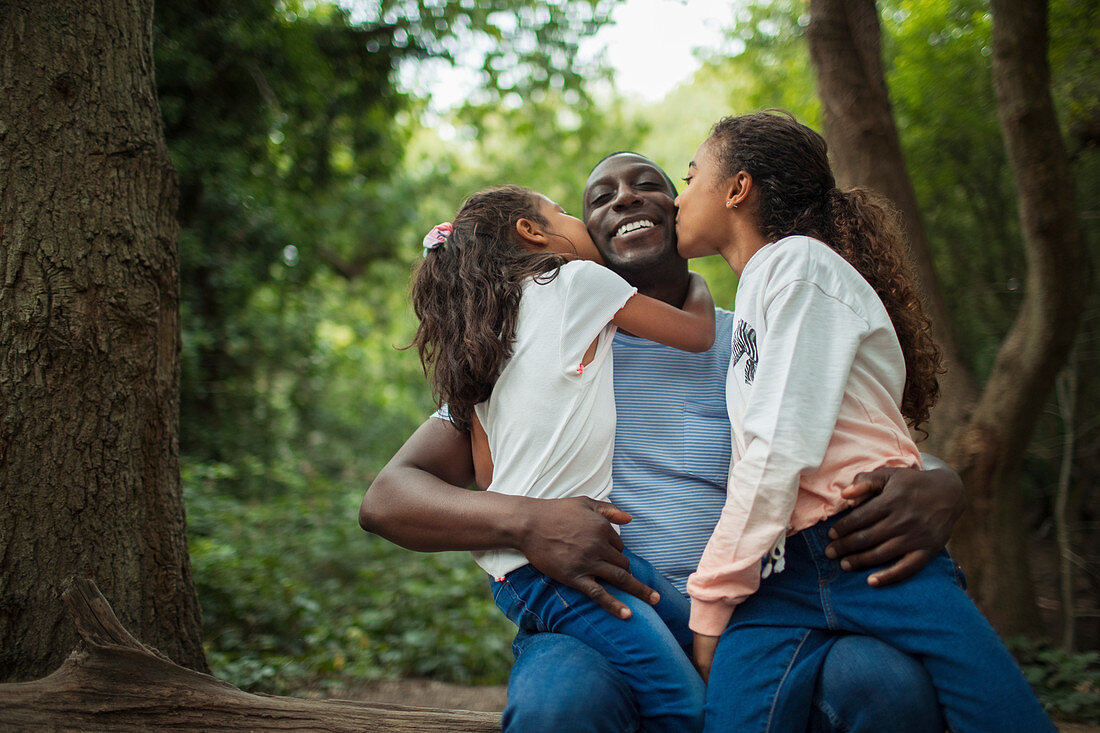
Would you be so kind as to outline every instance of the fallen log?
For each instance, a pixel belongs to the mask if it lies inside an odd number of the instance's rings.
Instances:
[[[180,667],[156,650],[141,643],[125,629],[91,579],[75,580],[63,595],[82,641],[61,666],[44,679],[21,683],[0,684],[0,727],[6,730],[138,731],[184,729],[208,731],[410,731],[493,732],[501,730],[499,713],[418,708],[337,700],[311,700],[247,693],[211,676]]]

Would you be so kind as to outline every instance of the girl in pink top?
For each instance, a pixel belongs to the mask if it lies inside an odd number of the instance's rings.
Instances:
[[[938,392],[939,355],[906,261],[900,225],[888,205],[864,191],[839,192],[828,164],[824,139],[786,114],[760,113],[721,120],[690,162],[686,190],[677,198],[679,251],[687,258],[720,253],[738,274],[733,352],[727,383],[727,407],[733,428],[733,454],[725,509],[696,571],[688,581],[696,661],[708,682],[707,721],[720,721],[731,730],[805,731],[817,672],[831,644],[844,632],[876,636],[918,659],[930,674],[951,731],[1054,730],[1012,658],[963,590],[960,572],[945,553],[903,584],[875,589],[867,572],[844,572],[824,551],[832,524],[854,503],[844,492],[857,473],[883,466],[917,466],[921,458],[905,427],[925,421]]]

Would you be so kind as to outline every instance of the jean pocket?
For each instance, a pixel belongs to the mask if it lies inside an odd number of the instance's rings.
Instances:
[[[725,403],[685,401],[683,417],[683,452],[685,460],[684,468],[691,475],[725,489],[730,465],[731,449],[731,428]]]

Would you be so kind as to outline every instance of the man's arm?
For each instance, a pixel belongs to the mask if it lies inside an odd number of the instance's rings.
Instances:
[[[540,499],[465,489],[474,479],[470,437],[447,421],[430,417],[408,440],[377,476],[362,500],[358,519],[362,528],[409,549],[420,551],[518,549],[544,574],[585,593],[614,615],[626,618],[630,612],[600,585],[605,582],[653,603],[656,593],[629,574],[629,563],[622,554],[623,544],[611,523],[628,523],[630,516],[606,502],[586,498]]]
[[[872,496],[835,524],[829,535],[835,540],[826,547],[828,557],[840,557],[844,570],[853,570],[891,563],[889,567],[872,574],[867,581],[872,585],[886,585],[906,579],[921,569],[945,547],[954,525],[964,509],[963,483],[957,473],[947,464],[934,456],[922,454],[926,470],[886,468],[858,475],[850,488],[844,491],[845,498],[855,499]]]

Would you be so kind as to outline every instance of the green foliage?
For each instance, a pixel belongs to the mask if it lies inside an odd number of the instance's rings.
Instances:
[[[565,92],[540,95],[520,103],[517,99],[503,105],[469,106],[457,111],[452,117],[452,139],[422,152],[431,159],[447,167],[447,181],[436,190],[451,199],[453,213],[465,196],[478,189],[506,182],[527,186],[548,196],[579,217],[584,184],[593,165],[607,153],[636,146],[644,130],[644,126],[614,103],[596,105],[582,97]]]
[[[1100,140],[1100,74],[1096,73],[1100,63],[1100,5],[1089,0],[1057,0],[1050,3],[1050,45],[1049,60],[1052,70],[1052,86],[1054,95],[1059,104],[1068,139],[1068,148],[1072,158],[1078,158],[1086,147],[1095,150]],[[1096,187],[1096,178],[1092,177],[1092,187]]]
[[[1022,638],[1008,639],[1008,644],[1026,676],[1048,713],[1061,720],[1100,723],[1100,653],[1093,651],[1082,653],[1068,652],[1047,642]]]
[[[511,665],[510,642],[514,630],[492,602],[485,575],[464,552],[429,555],[409,552],[360,531],[355,520],[361,493],[315,477],[299,489],[250,500],[236,499],[219,484],[233,478],[234,469],[224,465],[184,464],[185,499],[188,507],[191,557],[203,610],[207,653],[216,676],[249,690],[281,693],[338,682],[339,678],[361,680],[406,675],[472,684],[503,682]]]
[[[429,54],[445,60],[479,64],[483,80],[480,96],[491,98],[502,94],[515,93],[528,97],[535,91],[571,90],[584,94],[584,81],[593,70],[580,65],[577,52],[580,38],[591,34],[608,21],[610,12],[617,0],[477,0],[381,0],[372,8],[383,23],[390,24],[425,48]]]
[[[768,108],[786,109],[806,124],[821,129],[820,102],[816,93],[805,36],[810,17],[805,3],[794,0],[772,0],[748,4],[735,12],[735,24],[728,32],[735,51],[731,56],[711,58],[710,63],[716,71],[732,81],[729,88],[730,115]]]
[[[324,257],[383,256],[393,250],[403,211],[401,205],[365,205],[364,199],[401,188],[390,175],[400,160],[405,133],[393,118],[408,102],[393,86],[393,67],[414,50],[396,45],[393,27],[352,25],[345,12],[322,6],[311,13],[294,13],[273,0],[211,1],[200,14],[187,2],[158,2],[155,18],[157,77],[168,142],[180,180],[182,314],[184,327],[181,414],[182,451],[208,460],[273,460],[272,416],[253,386],[263,369],[268,335],[248,309],[253,293],[280,272],[283,291],[310,277]],[[280,342],[278,353],[306,357],[310,348],[309,337]],[[350,251],[333,232],[335,221],[356,232],[357,249]],[[295,266],[293,277],[281,266],[284,261]]]
[[[992,20],[987,3],[980,0],[909,0],[887,3],[882,13],[888,56],[888,80],[907,165],[921,205],[942,288],[964,356],[980,381],[989,374],[993,359],[1015,319],[1026,290],[1028,272],[1017,209],[1016,190],[1009,167],[998,122],[990,64]],[[1072,161],[1073,181],[1066,181],[1066,191],[1076,188],[1086,238],[1096,262],[1100,231],[1097,218],[1088,213],[1100,193],[1100,149],[1088,143],[1086,119],[1100,119],[1100,87],[1088,66],[1095,67],[1097,6],[1093,3],[1058,0],[1050,4],[1049,30],[1051,41],[1052,91]],[[1036,417],[1037,428],[1023,465],[1030,519],[1037,525],[1049,512],[1047,504],[1058,472],[1064,426],[1051,407]],[[1097,399],[1096,363],[1097,299],[1092,295],[1081,332],[1079,416]],[[1081,419],[1077,438],[1080,442],[1074,472],[1087,476],[1093,469],[1100,426]]]
[[[991,20],[987,5],[979,0],[934,0],[930,2],[899,2],[883,13],[890,90],[907,164],[922,210],[941,285],[970,366],[983,380],[991,368],[993,358],[1021,303],[1027,271],[1016,212],[1015,190],[1000,135],[989,63]],[[929,71],[935,70],[938,83],[928,84]]]
[[[218,676],[248,689],[279,693],[334,684],[341,679],[366,679],[407,675],[470,683],[502,682],[511,663],[509,625],[492,603],[481,572],[465,553],[426,555],[408,552],[357,528],[357,506],[370,479],[432,408],[416,354],[393,349],[411,339],[412,320],[404,299],[409,263],[385,261],[354,282],[320,270],[305,284],[289,280],[294,270],[284,265],[252,293],[244,316],[265,337],[256,347],[263,357],[255,388],[265,416],[263,437],[273,442],[267,462],[240,455],[232,464],[184,460],[184,486],[197,590],[203,607],[208,656]]]

